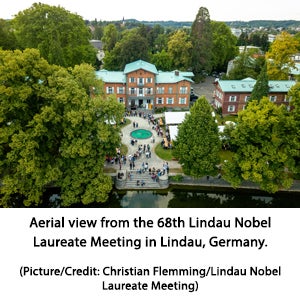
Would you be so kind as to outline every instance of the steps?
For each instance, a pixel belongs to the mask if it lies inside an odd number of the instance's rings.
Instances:
[[[124,188],[129,189],[159,189],[161,188],[160,184],[152,179],[148,172],[140,174],[139,174],[134,171],[132,173],[132,179],[127,178]],[[142,179],[145,183],[145,186],[137,185],[137,180],[139,180],[141,184]]]

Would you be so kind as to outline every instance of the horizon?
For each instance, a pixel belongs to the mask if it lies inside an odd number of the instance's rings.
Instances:
[[[81,1],[71,0],[42,0],[41,3],[61,7],[70,12],[79,15],[83,20],[114,21],[125,19],[132,19],[150,22],[155,20],[159,20],[158,22],[166,21],[185,22],[193,22],[195,19],[200,7],[204,7],[208,10],[211,20],[222,22],[232,22],[237,21],[246,22],[262,20],[273,21],[286,21],[291,20],[296,21],[300,21],[300,7],[295,5],[293,0],[286,0],[283,7],[280,3],[272,3],[271,7],[268,3],[257,0],[253,0],[246,10],[242,8],[239,0],[229,0],[225,3],[221,0],[215,0],[213,3],[209,0],[186,0],[184,10],[181,2],[169,0],[159,1],[161,0],[152,0],[151,5],[144,7],[139,0],[127,0],[126,2],[119,0],[111,0],[104,4],[90,0]],[[11,19],[20,12],[30,8],[34,3],[39,2],[32,0],[3,0],[0,15],[0,19]]]

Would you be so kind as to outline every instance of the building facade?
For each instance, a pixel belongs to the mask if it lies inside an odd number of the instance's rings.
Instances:
[[[220,80],[215,83],[214,100],[213,105],[216,109],[221,108],[223,115],[233,114],[237,114],[241,110],[245,109],[246,105],[249,100],[256,81],[251,78],[247,78],[242,80]],[[269,81],[269,100],[279,105],[282,104],[286,105],[288,108],[290,105],[290,100],[287,95],[289,90],[295,83],[295,81],[289,80],[283,81],[280,80],[276,81]]]
[[[189,106],[192,78],[195,75],[191,72],[183,72],[179,71],[167,72],[157,71],[156,66],[142,60],[139,60],[126,65],[124,71],[117,72],[104,70],[96,71],[96,76],[104,82],[104,85],[106,94],[116,94],[118,101],[123,104],[128,110],[141,109],[147,109],[151,110],[157,108],[188,108]]]

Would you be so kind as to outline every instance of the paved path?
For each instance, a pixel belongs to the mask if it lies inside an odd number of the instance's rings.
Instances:
[[[128,150],[127,157],[128,159],[128,155],[133,155],[138,149],[138,145],[150,145],[151,158],[146,158],[146,155],[144,154],[135,161],[135,169],[139,169],[144,161],[145,164],[147,161],[149,168],[162,169],[164,161],[158,157],[155,153],[155,148],[157,144],[160,144],[163,138],[157,135],[156,131],[152,128],[153,124],[151,122],[149,125],[147,117],[145,120],[143,117],[135,116],[125,117],[130,120],[132,123],[126,126],[122,129],[122,143],[128,146]],[[133,147],[130,142],[132,138],[130,133],[137,129],[145,129],[150,131],[155,140],[155,143],[152,142],[152,137],[145,139],[138,139],[136,144]],[[177,161],[168,161],[169,169],[176,168],[182,168]],[[129,171],[129,162],[127,158],[127,162],[125,168]],[[133,127],[133,122],[138,123],[138,127],[136,128]],[[155,118],[160,118],[163,114],[161,115],[155,115]],[[121,167],[124,168],[124,166]]]

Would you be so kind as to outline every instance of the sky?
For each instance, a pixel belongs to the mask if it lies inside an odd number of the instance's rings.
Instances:
[[[200,7],[204,7],[208,9],[211,20],[220,21],[235,21],[264,20],[300,20],[300,6],[296,0],[275,1],[267,0],[266,1],[260,0],[243,1],[239,0],[140,0],[39,0],[35,1],[31,0],[1,0],[0,9],[0,18],[5,19],[12,19],[18,12],[31,7],[34,2],[39,2],[56,6],[60,6],[73,13],[76,13],[86,20],[111,21],[126,19],[136,19],[140,21],[160,21],[164,20],[185,21],[193,22]]]

